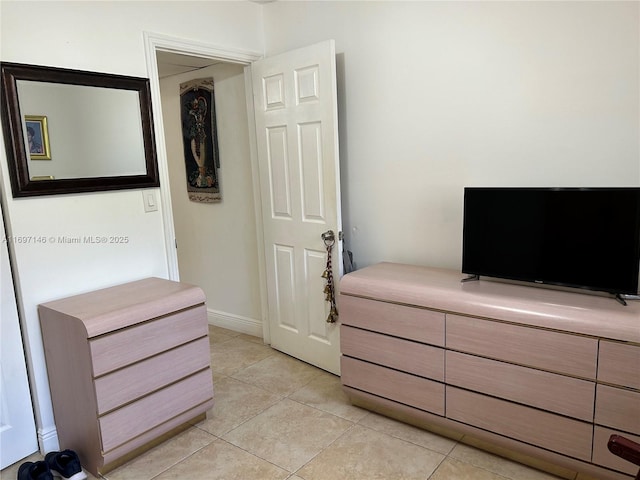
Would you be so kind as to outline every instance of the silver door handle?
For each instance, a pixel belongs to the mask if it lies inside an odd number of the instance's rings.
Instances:
[[[333,230],[329,230],[321,234],[321,237],[326,246],[332,246],[335,242],[335,234]]]

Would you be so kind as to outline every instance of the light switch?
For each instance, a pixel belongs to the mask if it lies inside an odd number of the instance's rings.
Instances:
[[[144,208],[145,212],[150,212],[157,211],[158,207],[155,194],[155,191],[142,191]]]

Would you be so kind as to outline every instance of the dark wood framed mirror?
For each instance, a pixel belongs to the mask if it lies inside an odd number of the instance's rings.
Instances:
[[[2,123],[13,197],[20,197],[154,187],[159,186],[159,180],[149,80],[143,78],[14,63],[2,62],[0,66],[2,91],[1,108]]]

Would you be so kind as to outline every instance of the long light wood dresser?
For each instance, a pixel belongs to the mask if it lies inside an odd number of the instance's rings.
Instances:
[[[213,405],[213,392],[205,298],[201,289],[192,285],[156,278],[142,280],[46,303],[38,306],[55,419],[60,449],[70,448],[78,453],[84,468],[96,476],[106,472],[201,418]]]
[[[629,480],[639,468],[611,454],[606,447],[610,435],[615,432],[640,443],[640,302],[630,302],[625,307],[612,298],[485,280],[461,283],[462,275],[458,272],[383,262],[345,275],[340,282],[341,358],[342,383],[353,404],[426,428],[442,429],[475,438],[526,457],[554,464],[575,472],[583,472],[601,480]]]

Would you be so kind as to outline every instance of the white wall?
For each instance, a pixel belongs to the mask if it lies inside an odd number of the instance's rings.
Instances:
[[[332,38],[337,41],[343,213],[346,238],[359,268],[382,260],[461,268],[462,196],[464,186],[640,186],[639,121],[639,2],[345,2],[319,1],[315,2],[274,2],[264,6],[266,54],[273,54]]]
[[[47,243],[12,244],[17,271],[16,280],[31,377],[40,445],[46,450],[57,449],[57,444],[36,305],[49,300],[149,276],[168,277],[161,204],[159,212],[144,213],[140,190],[12,199],[4,143],[0,141],[1,185],[9,236],[45,238]],[[143,32],[148,31],[239,50],[262,51],[261,6],[248,2],[98,2],[54,1],[30,2],[1,0],[0,5],[0,59],[6,61],[147,77]],[[115,245],[63,244],[57,238],[78,235],[120,235],[129,237],[128,243]]]
[[[254,198],[249,147],[249,137],[243,66],[231,64],[220,64],[198,71],[166,78],[161,81],[162,104],[174,219],[178,249],[178,260],[181,280],[198,285],[203,289],[208,300],[208,310],[211,323],[228,327],[233,323],[234,329],[261,336],[262,332],[260,304]],[[221,167],[219,171],[222,199],[220,203],[206,204],[193,202],[188,199],[182,138],[179,85],[191,79],[213,77],[214,81],[219,150]]]

